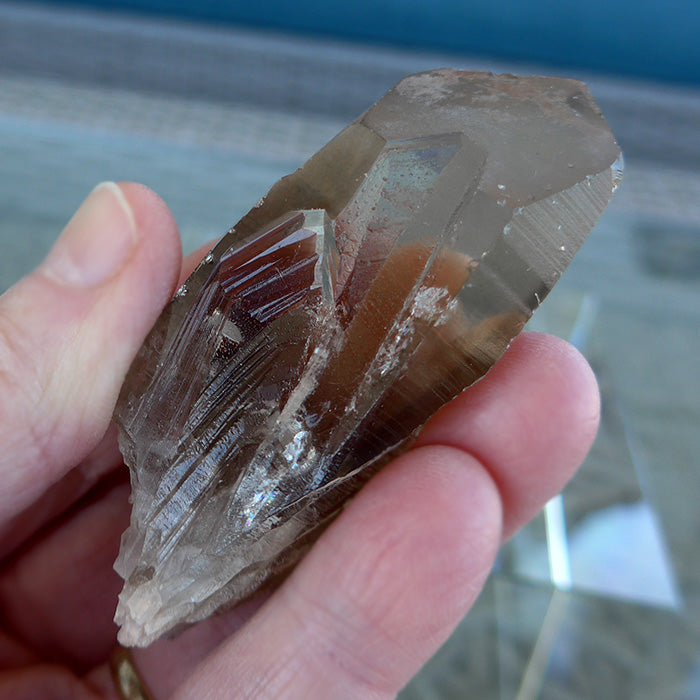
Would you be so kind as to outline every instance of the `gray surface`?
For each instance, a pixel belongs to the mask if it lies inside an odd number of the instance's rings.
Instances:
[[[51,8],[26,2],[16,3],[0,2],[0,65],[5,75],[31,76],[86,85],[100,85],[104,90],[124,89],[230,104],[241,104],[293,113],[351,120],[408,73],[444,66],[500,71],[513,69],[513,65],[436,53],[410,53],[212,27],[61,8]],[[569,72],[570,76],[586,78],[628,157],[659,160],[677,168],[693,168],[700,160],[700,101],[698,88],[691,92],[675,87],[605,80],[600,77]],[[552,74],[552,67],[517,66],[517,71]]]
[[[563,500],[569,523],[565,544],[573,561],[583,524],[621,504],[636,504],[651,515],[661,554],[616,573],[631,595],[612,595],[601,583],[595,591],[574,579],[572,594],[555,593],[548,567],[538,565],[544,525],[539,520],[502,556],[500,572],[453,639],[405,692],[405,698],[699,698],[700,563],[697,555],[700,423],[700,172],[700,95],[696,92],[599,80],[591,85],[627,153],[627,175],[619,195],[543,310],[542,324],[568,333],[584,298],[593,300],[594,312],[583,329],[584,344],[604,388],[605,424],[595,451]],[[166,24],[145,23],[0,5],[0,287],[6,288],[39,260],[80,201],[100,179],[134,179],[153,186],[173,208],[188,249],[224,232],[277,178],[300,163],[403,74],[441,64],[466,64],[446,57],[419,56]],[[605,533],[615,556],[638,543],[642,560],[646,541],[634,520],[628,527],[608,517]],[[659,568],[675,596],[643,597]],[[555,638],[554,646],[536,645],[545,628]],[[527,672],[530,684],[518,687]]]

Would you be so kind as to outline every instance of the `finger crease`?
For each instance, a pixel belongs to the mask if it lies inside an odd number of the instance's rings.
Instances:
[[[287,593],[288,609],[306,633],[302,637],[311,643],[302,647],[303,654],[323,672],[326,677],[336,678],[335,671],[339,671],[342,677],[347,679],[357,691],[356,695],[365,698],[376,698],[393,697],[396,691],[395,685],[383,670],[369,658],[368,654],[363,655],[359,650],[368,648],[366,640],[385,636],[379,626],[374,624],[363,615],[356,605],[353,609],[353,614],[343,614],[327,605],[321,605],[319,600],[309,601],[297,590],[292,594]],[[351,620],[355,620],[352,630],[348,631]],[[353,640],[361,640],[359,646]],[[390,646],[395,646],[394,642],[389,640]]]

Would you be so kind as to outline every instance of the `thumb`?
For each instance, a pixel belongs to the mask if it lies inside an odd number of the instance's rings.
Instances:
[[[43,263],[0,298],[0,477],[4,486],[0,494],[0,524],[22,510],[89,453],[107,429],[123,378],[140,344],[174,290],[181,261],[181,249],[176,224],[164,203],[152,192],[141,185],[104,183],[95,188],[66,227]]]

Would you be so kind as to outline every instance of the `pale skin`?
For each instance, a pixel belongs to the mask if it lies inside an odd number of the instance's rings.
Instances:
[[[598,428],[599,402],[596,380],[584,359],[570,345],[550,336],[523,333],[491,373],[440,411],[423,430],[415,446],[372,480],[320,539],[296,570],[276,591],[134,653],[135,662],[156,699],[382,699],[394,697],[452,632],[479,594],[501,542],[534,516],[565,484],[585,457]],[[126,183],[99,187],[86,200],[41,266],[0,298],[0,627],[0,700],[117,700],[106,662],[117,640],[112,618],[121,581],[112,569],[121,533],[128,521],[128,473],[120,458],[110,418],[118,392],[134,354],[177,285],[202,255],[202,250],[182,262],[178,230],[164,202],[143,186]]]

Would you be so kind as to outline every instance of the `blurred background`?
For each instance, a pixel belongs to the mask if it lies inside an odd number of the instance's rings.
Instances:
[[[406,74],[440,66],[577,77],[587,81],[625,153],[627,174],[617,196],[566,275],[531,324],[569,338],[587,355],[598,375],[603,397],[603,422],[591,456],[565,492],[505,548],[480,600],[449,642],[403,692],[402,699],[631,698],[649,700],[700,698],[700,352],[700,4],[695,0],[590,0],[586,2],[414,0],[355,0],[351,3],[132,0],[35,3],[0,2],[0,290],[7,288],[39,261],[71,214],[97,181],[140,180],[160,193],[176,215],[187,251],[223,233],[281,176],[294,169]]]

